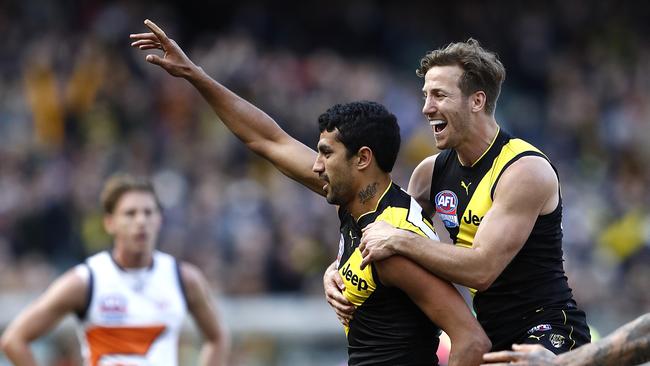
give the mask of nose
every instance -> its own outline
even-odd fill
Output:
[[[148,218],[146,214],[144,213],[139,213],[135,216],[135,220],[136,224],[140,225],[144,225],[147,222]]]
[[[426,97],[422,110],[422,112],[425,116],[435,114],[437,111],[437,107],[434,99],[430,97]]]
[[[314,163],[312,169],[312,171],[318,174],[322,173],[324,170],[324,165],[322,162],[319,154]]]

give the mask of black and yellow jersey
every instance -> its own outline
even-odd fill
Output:
[[[356,307],[353,318],[346,330],[348,342],[349,365],[437,365],[437,351],[439,330],[406,294],[397,288],[385,286],[380,282],[373,264],[366,266],[363,271],[359,269],[362,257],[358,248],[364,227],[373,222],[383,220],[399,228],[411,231],[420,235],[437,238],[430,220],[423,214],[420,205],[397,185],[392,182],[380,198],[376,209],[363,215],[357,221],[343,208],[339,209],[341,237],[339,246],[338,265],[339,272],[345,284],[344,294]]]
[[[562,234],[561,220],[562,216],[561,198],[554,212],[538,217],[528,239],[510,263],[487,290],[476,292],[473,301],[478,320],[493,344],[493,349],[500,349],[500,343],[507,343],[517,330],[512,328],[525,325],[524,319],[544,307],[551,306],[575,308],[575,303],[563,269]],[[538,149],[523,140],[514,138],[501,129],[484,155],[472,166],[462,166],[455,151],[451,149],[441,152],[436,159],[432,178],[431,199],[438,214],[456,245],[471,247],[476,233],[483,218],[492,205],[494,192],[501,175],[508,166],[524,156],[538,156],[548,160]]]

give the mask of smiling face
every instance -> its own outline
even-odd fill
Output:
[[[463,73],[462,68],[456,65],[451,66],[433,66],[425,73],[423,90],[424,100],[423,113],[429,122],[433,130],[437,149],[458,148],[468,137],[471,124],[470,97],[464,96],[459,87],[459,80]]]
[[[315,162],[313,166],[313,171],[318,174],[320,179],[326,183],[323,188],[325,192],[328,203],[344,207],[354,200],[355,195],[354,174],[354,170],[353,163],[355,156],[348,157],[346,148],[336,137],[339,131],[335,129],[333,132],[324,131],[321,133],[317,148],[318,154]]]
[[[112,213],[106,215],[104,219],[104,225],[106,230],[114,239],[115,249],[128,253],[141,255],[151,253],[155,247],[156,242],[161,226],[162,218],[157,202],[153,194],[147,191],[133,190],[123,193],[118,200]]]

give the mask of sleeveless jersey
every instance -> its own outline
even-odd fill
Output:
[[[346,330],[348,342],[349,365],[437,365],[436,354],[439,330],[406,294],[396,287],[389,287],[382,284],[372,263],[360,271],[361,254],[358,248],[363,228],[372,222],[383,220],[399,228],[411,231],[437,240],[431,221],[423,214],[420,205],[398,186],[392,183],[380,198],[377,208],[355,220],[350,213],[342,208],[339,211],[341,237],[339,246],[338,265],[339,272],[345,284],[344,296],[356,306],[354,316]]]
[[[487,290],[475,292],[474,303],[477,318],[495,347],[501,340],[510,338],[524,320],[543,307],[575,308],[575,303],[563,269],[562,234],[561,220],[562,216],[561,198],[554,212],[538,217],[528,239],[510,263]],[[456,245],[471,247],[479,225],[492,204],[495,189],[503,171],[514,162],[525,156],[538,156],[548,160],[538,149],[524,141],[513,137],[501,130],[483,156],[472,166],[462,166],[455,151],[451,149],[441,152],[436,159],[432,178],[431,199],[438,214]]]
[[[172,256],[154,250],[152,267],[140,269],[122,269],[114,261],[108,251],[104,251],[88,258],[84,264],[78,266],[78,270],[89,272],[89,301],[85,314],[79,314],[82,321],[78,333],[86,366],[111,366],[178,365],[178,337],[187,312],[184,291],[177,262]]]

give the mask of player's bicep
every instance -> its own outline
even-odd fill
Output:
[[[474,238],[474,249],[481,251],[488,261],[496,266],[493,272],[500,273],[524,245],[532,230],[545,204],[557,189],[557,181],[553,172],[544,169],[541,157],[534,160],[519,161],[512,165],[502,176],[496,188],[492,206],[483,219]]]
[[[316,193],[324,195],[323,187],[325,183],[313,171],[313,166],[317,156],[316,152],[287,134],[286,138],[276,142],[266,142],[265,146],[260,148],[260,154],[266,158],[279,170],[288,177],[297,181]]]
[[[52,283],[45,293],[28,306],[9,326],[6,333],[18,337],[27,341],[31,341],[45,334],[58,323],[68,314],[82,311],[86,304],[88,293],[87,279],[82,279],[74,269],[67,272]]]
[[[199,270],[195,267],[186,263],[181,263],[181,275],[186,291],[188,309],[196,324],[205,338],[209,340],[213,340],[219,338],[221,331],[218,315],[205,279]]]

